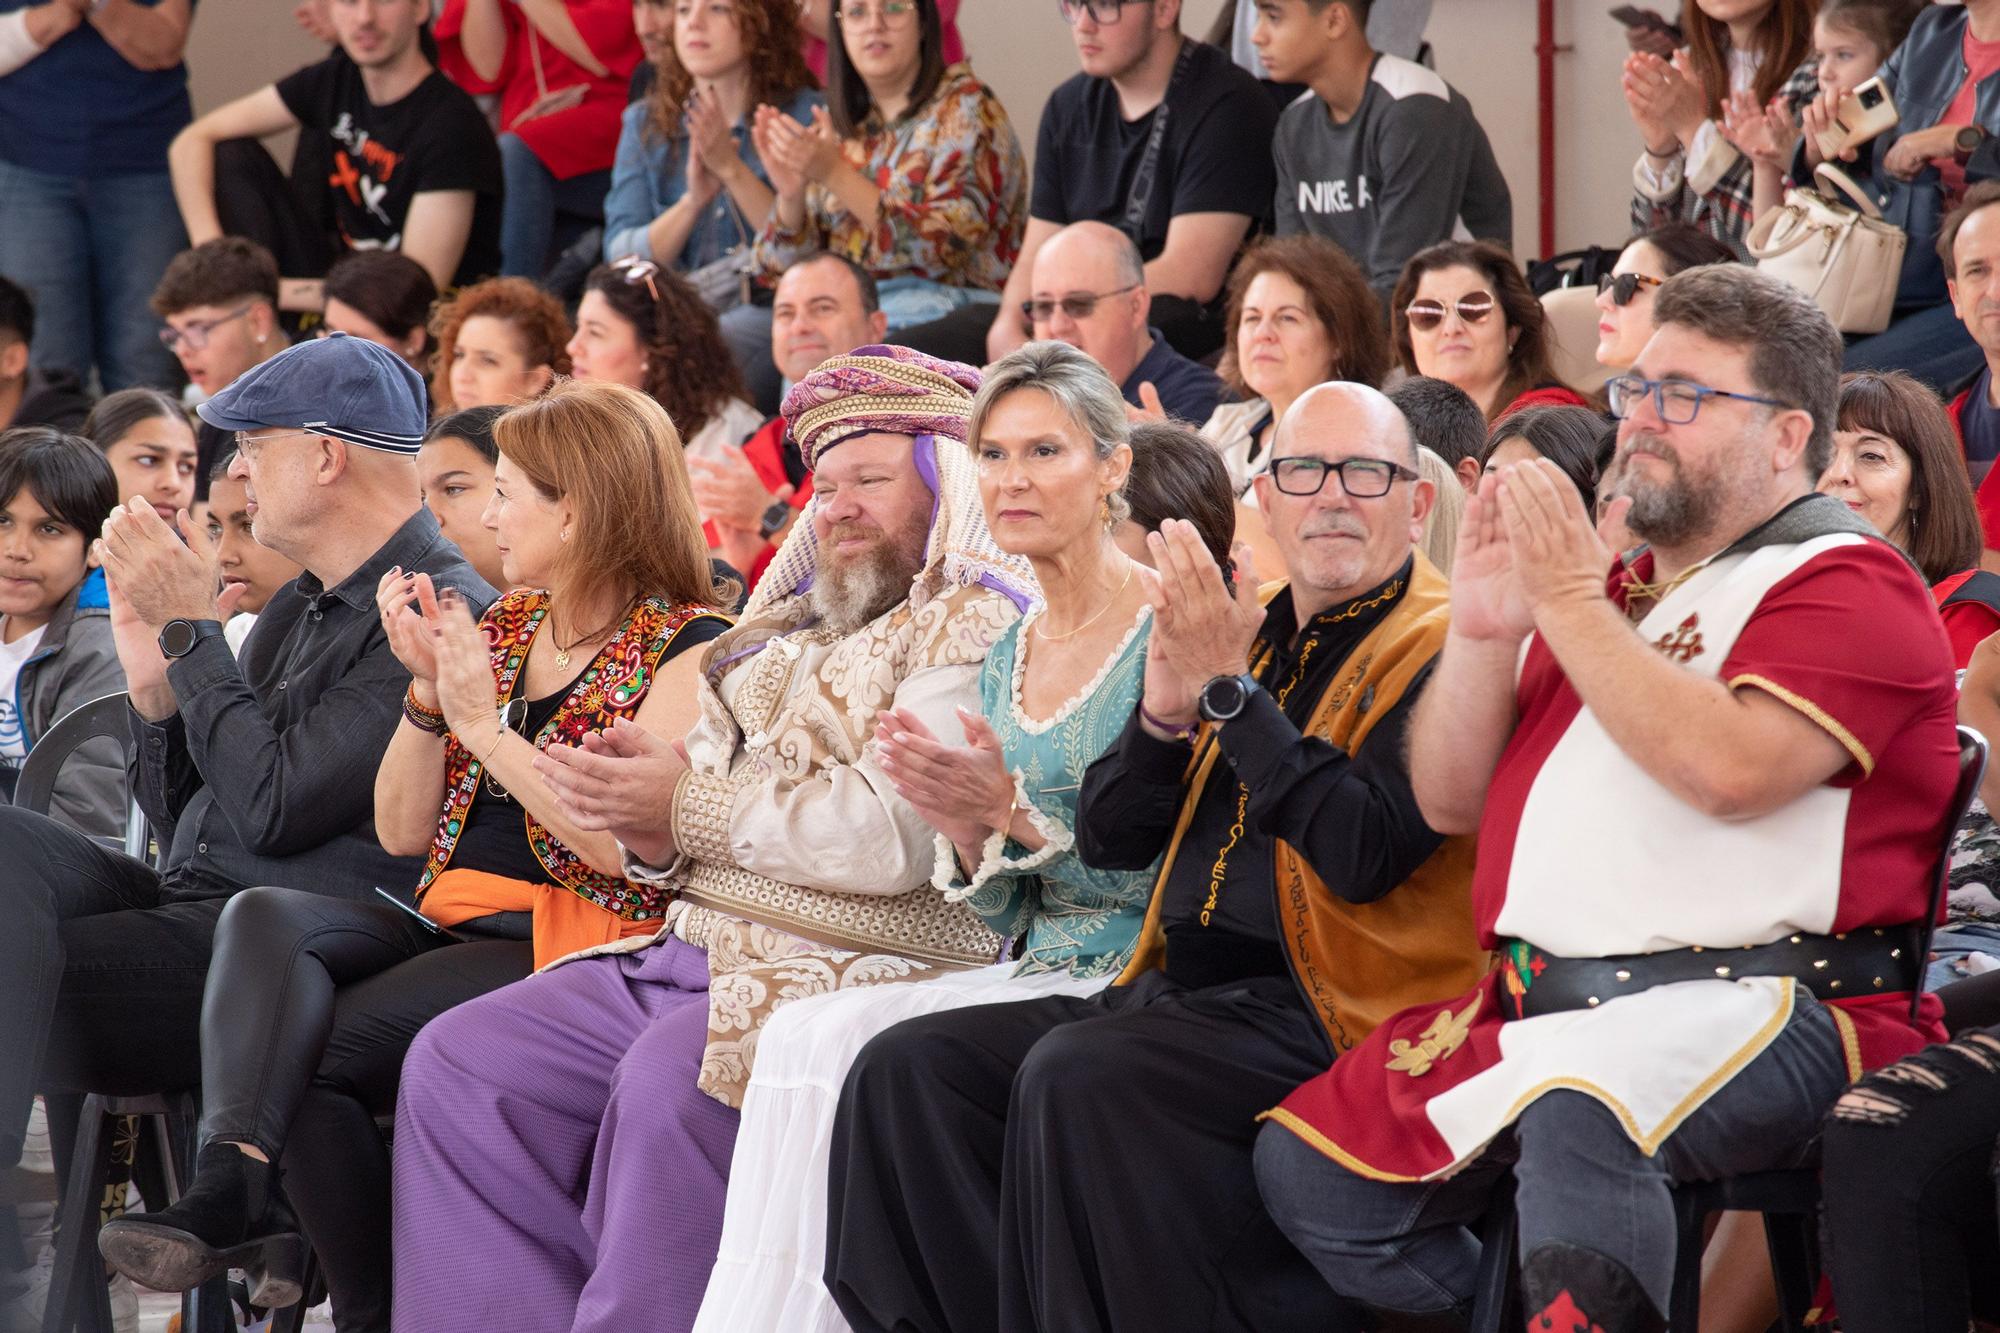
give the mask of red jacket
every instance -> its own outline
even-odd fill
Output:
[[[790,483],[784,466],[783,447],[786,421],[781,417],[773,417],[743,444],[744,454],[766,489],[774,493]],[[753,591],[777,550],[775,545],[767,543],[750,569],[741,571],[747,582],[746,592]],[[793,491],[788,501],[795,511],[803,510],[813,494],[812,476],[809,472]],[[717,543],[716,534],[712,524],[705,524],[705,534],[712,549]]]
[[[507,35],[506,55],[495,79],[481,79],[464,54],[460,40],[467,0],[446,0],[434,29],[440,52],[439,67],[454,82],[472,94],[500,94],[498,132],[514,132],[559,181],[613,167],[630,78],[643,54],[633,28],[631,0],[565,0],[568,14],[588,47],[609,73],[597,79],[527,23],[517,4],[498,0]],[[522,116],[544,92],[558,92],[577,84],[585,87],[581,104],[524,120]]]

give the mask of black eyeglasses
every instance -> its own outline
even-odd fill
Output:
[[[1128,4],[1151,3],[1151,0],[1058,0],[1058,9],[1065,22],[1073,26],[1082,14],[1087,13],[1093,21],[1099,24],[1113,24],[1119,20],[1123,7]]]
[[[1629,374],[1612,378],[1605,386],[1608,405],[1612,416],[1621,419],[1628,417],[1641,400],[1651,394],[1655,411],[1664,423],[1675,425],[1690,424],[1695,420],[1706,400],[1719,397],[1755,403],[1776,408],[1790,408],[1795,406],[1772,397],[1717,389],[1677,379],[1652,380]]]
[[[520,734],[525,739],[530,739],[525,731],[529,702],[525,697],[516,697],[508,700],[500,707],[498,717],[503,728]],[[511,794],[492,776],[490,767],[482,762],[482,782],[488,794],[497,800],[511,802]]]
[[[1355,498],[1379,498],[1387,494],[1397,480],[1419,480],[1420,473],[1386,459],[1354,458],[1333,462],[1310,456],[1287,456],[1273,459],[1271,465],[1273,483],[1281,493],[1296,496],[1310,496],[1320,493],[1329,473],[1338,474],[1342,488],[1348,496]]]
[[[1041,323],[1050,320],[1058,308],[1074,322],[1091,317],[1100,301],[1137,290],[1143,285],[1137,283],[1102,293],[1071,293],[1055,299],[1039,298],[1023,302],[1020,309],[1032,322]]]
[[[1411,302],[1405,309],[1405,315],[1411,327],[1420,331],[1430,332],[1442,323],[1448,308],[1443,302],[1427,298]],[[1480,323],[1492,313],[1496,304],[1494,297],[1487,292],[1476,292],[1460,297],[1453,307],[1461,320],[1468,325]]]
[[[1634,272],[1619,274],[1609,274],[1599,277],[1598,288],[1600,294],[1610,291],[1614,305],[1622,307],[1630,303],[1640,290],[1663,285],[1663,280]]]

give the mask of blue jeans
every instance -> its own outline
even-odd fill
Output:
[[[1266,1206],[1278,1224],[1339,1294],[1383,1309],[1431,1314],[1465,1306],[1474,1292],[1480,1248],[1474,1231],[1502,1171],[1514,1171],[1522,1256],[1549,1242],[1566,1242],[1608,1255],[1631,1272],[1661,1312],[1668,1308],[1677,1239],[1671,1188],[1678,1181],[1711,1180],[1799,1165],[1807,1158],[1821,1119],[1848,1082],[1841,1043],[1830,1015],[1802,990],[1790,1024],[1767,1048],[1686,1119],[1650,1158],[1642,1153],[1607,1107],[1587,1094],[1560,1088],[1533,1101],[1509,1130],[1451,1179],[1408,1183],[1375,1181],[1350,1172],[1274,1121],[1261,1130],[1256,1150],[1257,1177]]]
[[[87,382],[94,366],[106,392],[136,385],[172,386],[177,378],[176,360],[158,340],[159,323],[147,304],[167,265],[187,243],[167,172],[91,178],[56,177],[0,161],[0,272],[29,291],[36,308],[36,330],[30,357],[40,369],[69,369]]]
[[[1906,314],[1899,312],[1885,331],[1848,342],[1842,370],[1904,370],[1944,396],[1954,392],[1985,367],[1984,354],[1948,303]]]
[[[610,186],[611,174],[609,168],[559,181],[520,137],[507,132],[498,137],[503,167],[504,193],[501,230],[502,275],[540,279],[561,243],[566,245],[591,226],[602,221],[604,200]],[[570,221],[566,229],[559,228],[559,217]]]

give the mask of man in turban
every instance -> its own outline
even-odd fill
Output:
[[[1033,572],[995,547],[982,516],[974,465],[962,440],[979,373],[898,347],[870,346],[823,363],[788,394],[783,413],[816,479],[814,502],[769,567],[740,622],[708,649],[698,725],[682,744],[625,726],[574,750],[552,746],[538,766],[580,827],[611,830],[627,850],[628,876],[676,893],[660,935],[578,958],[450,1012],[426,1028],[406,1058],[396,1143],[397,1328],[685,1329],[693,1323],[718,1244],[739,1101],[761,1023],[779,1003],[842,986],[898,981],[995,960],[1003,944],[969,909],[928,890],[934,834],[879,770],[872,735],[884,709],[911,709],[942,732],[960,707],[977,710],[982,658],[1034,593]]]

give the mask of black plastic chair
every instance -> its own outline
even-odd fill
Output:
[[[140,1150],[154,1152],[157,1177],[165,1182],[169,1202],[192,1171],[197,1108],[193,1090],[146,1096],[115,1097],[93,1094],[84,1098],[66,1165],[59,1163],[66,1180],[58,1217],[55,1260],[42,1325],[43,1333],[112,1333],[107,1285],[95,1242],[101,1222],[100,1205],[110,1175],[112,1138],[107,1128],[121,1117],[137,1117],[152,1134],[141,1136]],[[128,696],[122,692],[85,703],[62,717],[35,745],[18,773],[13,804],[46,814],[63,765],[87,742],[106,737],[120,741],[130,765],[133,747],[128,718]],[[183,1296],[182,1327],[187,1333],[218,1333],[231,1327],[226,1281],[219,1279]],[[126,852],[147,860],[151,838],[147,822],[127,786]]]
[[[1708,1217],[1725,1210],[1762,1213],[1784,1333],[1805,1333],[1819,1276],[1816,1222],[1820,1200],[1817,1168],[1806,1166],[1709,1182],[1686,1182],[1673,1188],[1678,1242],[1667,1326],[1676,1333],[1699,1328],[1701,1265]],[[1482,1255],[1476,1291],[1472,1333],[1496,1333],[1521,1326],[1518,1296],[1518,1230],[1511,1175],[1492,1202],[1482,1226]],[[1988,761],[1989,743],[1978,731],[1958,725],[1958,780],[1932,880],[1927,914],[1918,922],[1915,966],[1920,985],[1912,991],[1910,1013],[1914,1022],[1921,1008],[1923,967],[1948,892],[1952,840],[1979,789]]]

